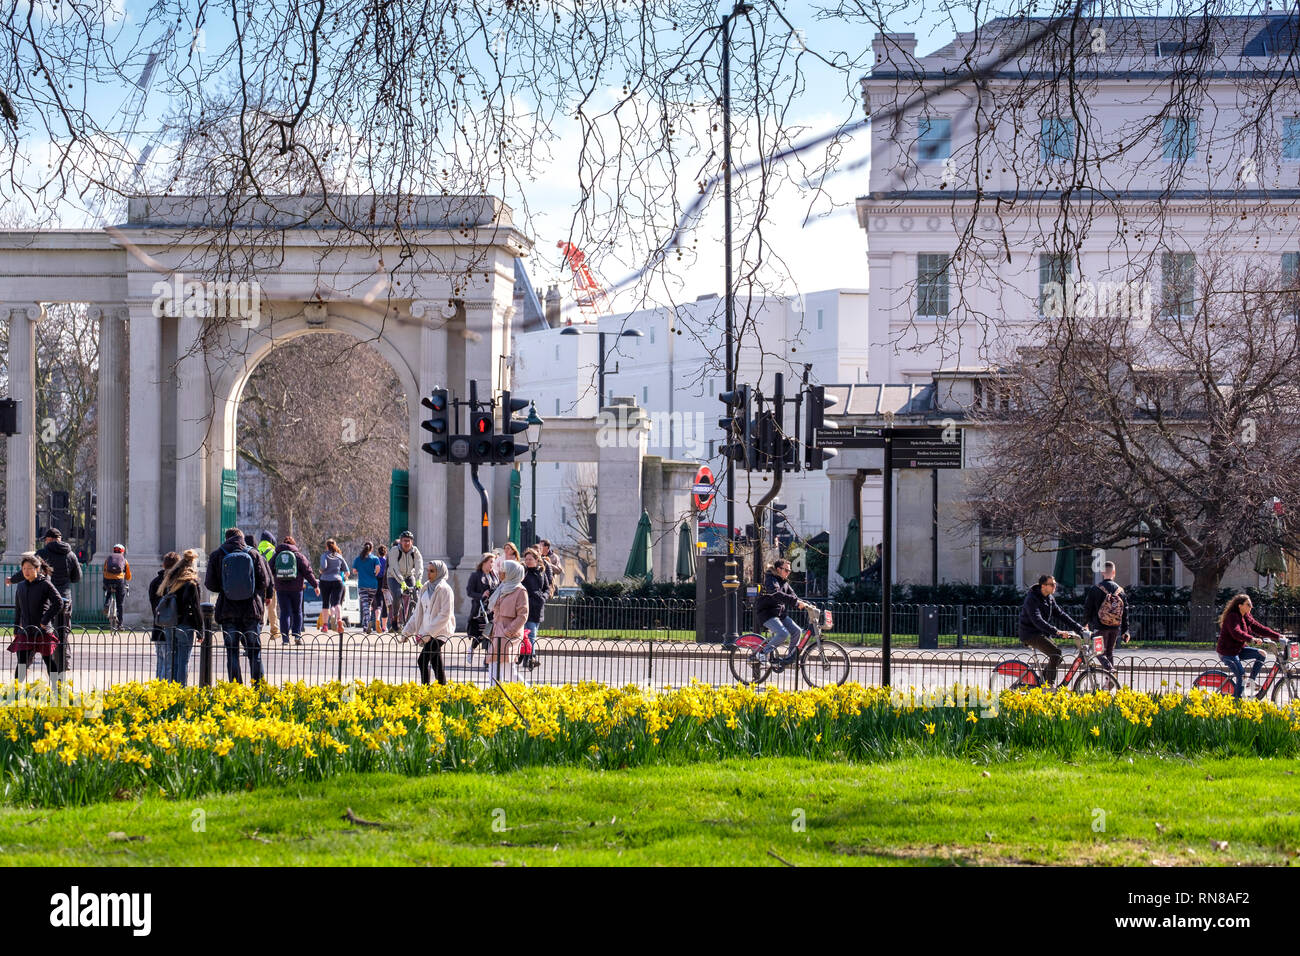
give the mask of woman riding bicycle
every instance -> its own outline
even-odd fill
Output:
[[[1283,635],[1258,622],[1251,614],[1253,605],[1249,596],[1243,593],[1236,595],[1230,599],[1219,619],[1220,631],[1216,647],[1220,659],[1232,672],[1235,678],[1235,697],[1240,698],[1243,692],[1244,660],[1252,660],[1253,664],[1249,679],[1254,683],[1266,658],[1258,649],[1245,647],[1251,641],[1262,638],[1281,640]]]
[[[782,642],[788,639],[792,654],[796,649],[803,630],[790,618],[790,613],[797,608],[813,607],[799,599],[788,582],[791,567],[789,560],[779,559],[771,564],[767,570],[756,608],[756,615],[770,634],[758,652],[759,660],[765,661]]]

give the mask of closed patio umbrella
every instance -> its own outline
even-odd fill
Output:
[[[631,578],[642,578],[649,579],[652,575],[652,566],[651,543],[652,529],[650,519],[647,512],[643,511],[637,526],[628,560],[625,569],[624,576]]]
[[[518,469],[512,469],[510,477],[509,504],[509,535],[508,540],[514,543],[518,547],[523,547],[520,540],[521,532],[520,500],[521,488],[521,476]]]
[[[678,578],[683,581],[688,580],[695,575],[695,545],[689,522],[682,521],[679,531],[676,572]]]
[[[855,581],[861,576],[861,553],[859,527],[857,519],[852,517],[849,522],[844,546],[841,558],[837,568],[837,573],[844,581]]]
[[[1077,573],[1075,555],[1075,549],[1063,539],[1059,539],[1053,575],[1060,587],[1070,589],[1075,587],[1077,579]]]

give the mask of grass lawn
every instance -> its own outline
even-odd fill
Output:
[[[1300,813],[1293,798],[1300,763],[1290,760],[1093,758],[1073,765],[1047,756],[982,766],[946,758],[914,758],[855,765],[790,758],[744,760],[602,772],[569,768],[534,768],[502,774],[446,773],[414,779],[384,774],[340,776],[320,784],[296,785],[180,801],[149,795],[67,810],[0,808],[0,862],[12,865],[587,864],[767,864],[871,864],[904,865],[1002,863],[1222,864],[1293,863],[1300,848]],[[369,827],[342,819],[349,806],[359,818],[383,824]]]

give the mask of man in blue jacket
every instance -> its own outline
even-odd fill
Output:
[[[256,549],[248,546],[240,528],[227,529],[224,544],[209,555],[204,585],[208,591],[218,594],[214,614],[216,622],[221,625],[227,656],[229,680],[242,684],[240,665],[241,643],[249,659],[251,679],[255,683],[264,679],[260,657],[260,635],[266,600],[273,594],[273,580],[267,562]]]
[[[1053,576],[1045,574],[1040,576],[1037,584],[1029,589],[1019,617],[1019,638],[1022,644],[1043,652],[1048,659],[1043,676],[1047,687],[1054,687],[1058,666],[1062,659],[1061,649],[1051,638],[1055,636],[1068,637],[1067,632],[1059,627],[1056,622],[1061,621],[1075,631],[1081,631],[1083,627],[1062,611],[1053,597],[1057,584]]]

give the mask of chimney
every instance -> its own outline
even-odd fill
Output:
[[[873,72],[885,70],[897,70],[908,68],[914,60],[917,42],[915,33],[877,33],[872,39],[872,48],[874,56]]]
[[[561,296],[557,285],[553,284],[547,288],[544,306],[547,323],[552,329],[560,326],[561,310]]]

